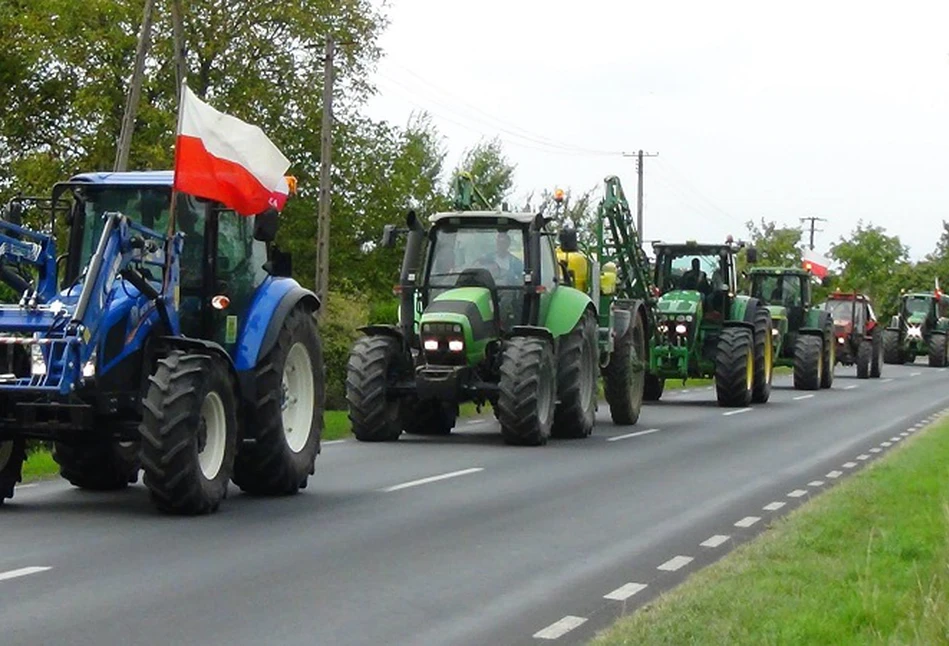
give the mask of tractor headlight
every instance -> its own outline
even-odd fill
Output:
[[[780,332],[778,329],[774,328],[772,328],[771,333],[773,337],[778,337],[780,333]]]
[[[452,339],[448,341],[448,345],[449,351],[454,352],[462,352],[464,349],[464,342],[459,339]]]
[[[439,350],[439,343],[437,339],[429,338],[424,340],[423,346],[426,351],[434,352]]]
[[[676,325],[675,329],[676,333],[680,335],[684,335],[686,334],[688,329],[686,325],[682,323],[680,323]]]
[[[96,371],[96,349],[93,349],[92,355],[91,355],[89,360],[85,364],[82,369],[82,377],[86,379],[90,379],[95,377]]]
[[[38,344],[34,344],[30,346],[31,348],[31,372],[33,376],[44,376],[47,372],[47,366],[43,355],[41,346]],[[36,334],[33,338],[38,339],[40,335]]]
[[[688,322],[692,322],[693,320],[693,316],[691,315],[686,315],[685,317],[685,321]]]
[[[838,344],[844,345],[843,344],[845,343],[845,339],[841,337],[838,337],[837,340]]]
[[[661,324],[657,326],[658,330],[661,334],[665,334],[668,330],[668,328],[665,324]]]
[[[679,315],[676,317],[676,321],[680,322],[684,322],[685,320],[685,316],[683,315]]]

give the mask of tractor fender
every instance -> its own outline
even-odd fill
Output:
[[[357,331],[369,336],[386,336],[395,339],[401,343],[403,340],[404,335],[401,327],[396,325],[378,324],[357,327]]]
[[[758,306],[758,299],[745,296],[737,296],[732,302],[728,319],[732,321],[739,321],[751,323],[753,325]]]
[[[732,327],[739,327],[754,331],[754,323],[742,320],[728,320],[723,323],[723,327],[727,328]]]
[[[823,338],[824,332],[822,329],[810,327],[802,328],[798,329],[798,334],[801,335],[815,336]]]
[[[300,286],[295,280],[287,278],[268,278],[258,289],[245,317],[245,321],[240,332],[235,352],[234,363],[239,373],[254,370],[261,358],[267,354],[274,346],[284,321],[292,309],[301,303],[315,313],[321,307],[320,301],[313,292]]]
[[[648,336],[644,306],[642,300],[626,299],[618,299],[611,304],[611,314],[612,326],[611,331],[616,339],[622,338],[627,332],[632,325],[634,316],[639,316],[643,322],[643,329]]]
[[[155,339],[159,348],[202,353],[218,357],[224,361],[235,384],[243,390],[243,385],[232,358],[223,347],[212,341],[190,337],[176,336],[160,336]]]
[[[516,337],[526,337],[541,338],[549,341],[553,347],[555,353],[557,349],[557,340],[548,328],[536,326],[523,325],[513,327],[511,336]]]
[[[544,326],[554,338],[558,338],[571,332],[580,320],[586,310],[592,306],[592,302],[589,296],[585,293],[572,288],[562,286],[554,290],[547,305]]]

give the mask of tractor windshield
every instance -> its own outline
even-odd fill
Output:
[[[927,314],[931,303],[927,297],[910,297],[905,300],[905,307],[908,314]]]
[[[445,228],[437,231],[432,243],[428,279],[428,288],[451,288],[456,286],[462,274],[468,270],[484,269],[490,273],[496,286],[501,289],[522,287],[524,283],[524,236],[522,230],[517,228],[506,229],[469,227],[471,228]]]
[[[98,244],[104,224],[103,215],[108,212],[119,212],[144,226],[160,231],[167,230],[170,208],[170,187],[83,186],[84,217],[82,222],[77,223],[79,229],[74,231],[74,235],[81,235],[81,242],[79,252],[78,266],[83,267],[87,265]]]
[[[851,321],[854,308],[852,301],[838,300],[825,302],[824,310],[830,312],[835,323],[845,323]]]
[[[707,294],[716,291],[724,291],[728,289],[727,277],[723,269],[723,258],[717,253],[711,254],[690,252],[686,250],[680,251],[667,250],[660,253],[657,259],[657,284],[663,293],[674,290],[688,290],[699,291]]]
[[[801,283],[800,276],[785,274],[755,274],[752,279],[752,296],[767,304],[788,307],[798,307],[802,306]]]

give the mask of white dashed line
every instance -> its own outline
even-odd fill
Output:
[[[730,537],[726,535],[714,535],[709,538],[701,543],[699,545],[703,547],[714,548],[718,547],[724,543],[729,540]]]
[[[905,438],[905,436],[906,438],[909,434],[910,433],[905,431],[900,433],[900,436]]]
[[[840,477],[844,473],[838,470],[834,470],[825,475],[828,478],[835,479]]]
[[[776,501],[764,506],[763,509],[769,511],[775,511],[784,507],[786,503],[780,501]]]
[[[687,565],[694,560],[693,557],[683,556],[680,555],[673,558],[658,566],[657,569],[665,571],[676,571]]]
[[[340,444],[345,443],[348,441],[344,439],[337,439],[339,440],[323,441],[321,443],[322,446],[336,445]]]
[[[872,453],[879,453],[883,450],[878,447],[874,447],[868,450]]]
[[[624,601],[648,587],[647,584],[643,584],[632,582],[630,582],[603,596],[606,599],[620,601]]]
[[[888,383],[893,381],[893,379],[891,378],[880,379],[880,383]]]
[[[52,569],[51,567],[41,566],[31,566],[0,573],[0,581],[3,581],[18,578],[44,572]]]
[[[883,441],[885,442],[881,442],[880,446],[887,447],[888,447],[892,446],[892,443],[887,441]]]
[[[867,454],[862,454],[856,457],[857,460],[864,461],[870,459],[871,456]]]
[[[910,377],[914,377],[919,376],[923,373],[919,372],[914,372],[909,375]]]
[[[38,484],[34,483],[29,483],[31,484],[26,484],[16,485],[15,488],[17,490],[32,488],[34,488],[38,486]]]
[[[480,472],[484,470],[482,467],[476,467],[420,479],[396,485],[381,490],[384,492],[392,492],[427,484],[443,480]]]
[[[661,430],[657,428],[647,430],[606,438],[606,441],[612,442],[650,434],[655,433]]]
[[[812,394],[806,394],[808,395],[804,395],[798,396],[793,398],[793,400],[797,401],[809,399],[814,397],[814,395]]]
[[[794,498],[798,498],[806,495],[808,491],[800,489],[797,489],[787,494],[790,497]]]
[[[733,524],[737,527],[746,528],[750,527],[759,521],[761,517],[751,516],[747,516]]]
[[[856,467],[858,463],[852,462],[847,462],[842,465],[844,468],[851,469]]]
[[[815,480],[808,483],[808,486],[816,488],[816,487],[820,487],[824,485],[824,481],[820,480]]]
[[[850,386],[846,386],[843,390],[853,390],[858,388],[858,386],[856,385],[848,385]]]
[[[533,635],[535,639],[556,640],[585,623],[587,618],[572,616],[568,615]]]
[[[896,443],[894,442],[898,442],[902,440],[902,438],[898,436],[895,436],[890,438],[890,441]]]
[[[723,413],[724,416],[730,416],[749,412],[753,409],[750,408],[741,408],[743,409],[739,409]]]

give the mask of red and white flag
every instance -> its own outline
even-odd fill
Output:
[[[174,186],[176,190],[207,199],[215,200],[245,216],[255,215],[271,207],[282,210],[289,192],[289,185],[285,173],[290,165],[289,161],[266,136],[260,128],[218,111],[200,100],[185,84],[182,91],[176,142]]]
[[[818,278],[822,279],[826,277],[829,271],[829,267],[830,263],[828,259],[821,254],[817,253],[812,250],[805,250],[803,256],[803,267],[809,271]]]

